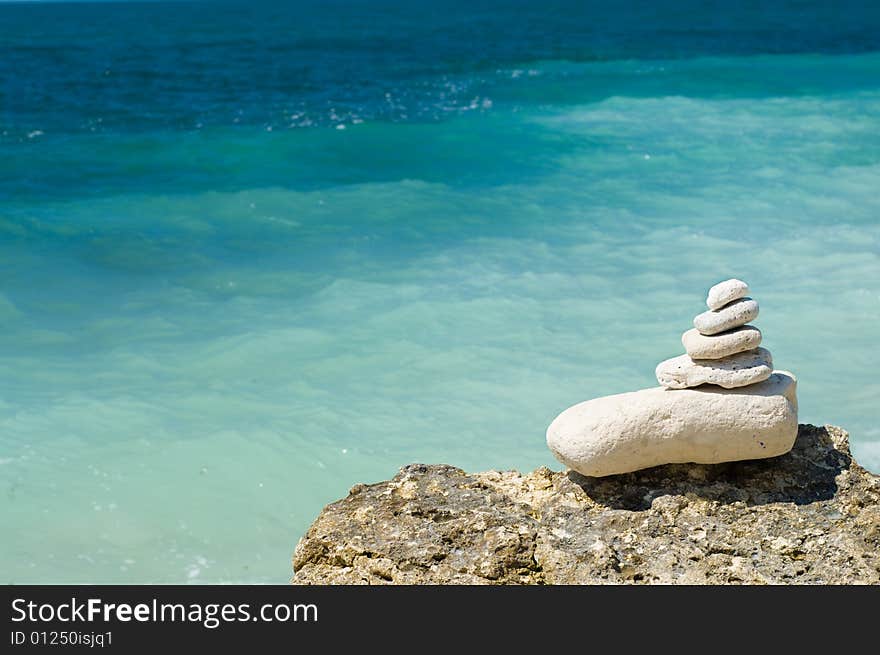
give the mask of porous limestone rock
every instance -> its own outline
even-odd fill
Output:
[[[681,340],[688,355],[693,359],[718,359],[756,348],[761,344],[762,335],[759,329],[749,324],[729,331],[707,336],[701,334],[695,327],[683,333]]]
[[[718,310],[711,310],[697,315],[692,322],[694,326],[702,335],[712,335],[744,325],[757,318],[759,311],[758,303],[753,298],[741,298]]]
[[[392,480],[353,487],[348,497],[327,506],[298,543],[293,560],[295,584],[880,584],[880,480],[851,459],[846,433],[838,427],[801,425],[793,450],[781,457],[711,465],[674,464],[617,476],[595,478],[541,468],[527,474],[494,471],[471,474],[450,466],[415,464],[404,467]]]
[[[656,367],[655,374],[659,383],[669,389],[681,389],[695,387],[705,384],[714,384],[728,389],[747,386],[768,379],[773,371],[772,353],[762,347],[719,359],[705,360],[694,360],[687,354],[665,360]]]
[[[707,298],[706,303],[710,310],[716,310],[721,308],[733,301],[746,296],[750,293],[748,284],[738,279],[734,278],[719,283],[710,288]]]
[[[767,380],[747,387],[728,389],[717,387],[671,390],[660,387],[602,397],[577,404],[565,410],[552,422],[547,431],[547,443],[556,458],[575,471],[588,476],[603,476],[629,472],[669,463],[716,463],[777,456],[786,452],[792,447],[797,431],[796,379],[786,371],[775,371]]]

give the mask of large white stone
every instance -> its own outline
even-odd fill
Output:
[[[762,347],[715,360],[694,360],[687,354],[665,360],[656,367],[655,373],[659,383],[668,389],[682,389],[707,384],[712,384],[727,388],[741,387],[766,380],[772,374],[772,354]]]
[[[712,310],[701,313],[694,318],[693,325],[702,335],[711,335],[744,325],[757,318],[759,311],[758,303],[752,298],[743,298],[733,302],[719,310]]]
[[[753,326],[746,325],[726,332],[710,335],[703,335],[696,329],[691,329],[683,333],[681,340],[688,355],[693,359],[718,359],[756,348],[761,344],[762,335],[759,329]]]
[[[728,390],[717,387],[702,387],[698,389],[668,390],[660,387],[598,398],[575,405],[565,410],[552,422],[547,431],[547,443],[556,458],[569,467],[586,476],[603,476],[628,472],[668,463],[714,463],[771,457],[783,454],[792,448],[797,434],[796,379],[786,371],[775,371],[766,381],[751,386]]]
[[[710,310],[716,310],[737,299],[747,296],[749,293],[749,288],[748,284],[738,279],[733,278],[719,283],[710,288],[707,298],[706,303]]]

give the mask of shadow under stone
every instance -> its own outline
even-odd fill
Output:
[[[847,448],[838,449],[826,428],[800,424],[793,450],[779,457],[709,465],[701,464],[671,464],[629,473],[598,478],[584,476],[573,471],[568,474],[569,479],[580,487],[595,502],[616,509],[642,511],[650,508],[654,498],[666,495],[692,495],[726,504],[737,502],[753,505],[788,502],[802,505],[832,499],[837,491],[836,476],[850,466],[853,460]]]

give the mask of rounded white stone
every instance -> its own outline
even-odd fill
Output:
[[[710,288],[707,298],[706,303],[710,310],[716,310],[737,299],[747,296],[749,293],[749,288],[748,284],[738,279],[734,278],[719,283]]]
[[[693,325],[702,335],[711,335],[744,325],[758,317],[759,309],[757,301],[750,298],[742,298],[718,310],[712,310],[701,313],[694,318]]]
[[[772,374],[772,354],[764,348],[758,348],[719,359],[709,360],[694,360],[687,354],[665,360],[656,367],[655,373],[659,383],[668,389],[681,389],[694,387],[704,384],[712,384],[727,388],[735,388],[745,386],[766,380]]]
[[[692,359],[718,359],[756,348],[761,344],[762,335],[759,329],[753,326],[747,325],[728,331],[712,335],[703,335],[695,328],[684,332],[681,339],[687,353]]]
[[[767,380],[756,385],[728,390],[717,387],[702,387],[698,389],[670,390],[659,387],[593,399],[566,409],[552,422],[547,431],[547,444],[558,460],[583,475],[602,476],[629,472],[662,464],[695,462],[707,464],[778,456],[790,450],[798,433],[796,381],[791,373],[776,370]]]

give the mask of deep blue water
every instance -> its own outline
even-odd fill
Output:
[[[880,469],[880,431],[876,426],[880,256],[880,9],[877,3],[586,2],[337,1],[279,3],[0,3],[0,487],[0,519],[6,527],[0,563],[8,582],[282,582],[297,539],[322,507],[357,482],[384,479],[411,461],[445,462],[471,469],[557,466],[544,446],[543,429],[560,410],[581,399],[653,385],[655,363],[682,351],[678,338],[701,308],[707,287],[729,276],[747,279],[763,309],[758,321],[777,366],[798,375],[802,421],[836,423],[850,430],[858,459]]]

